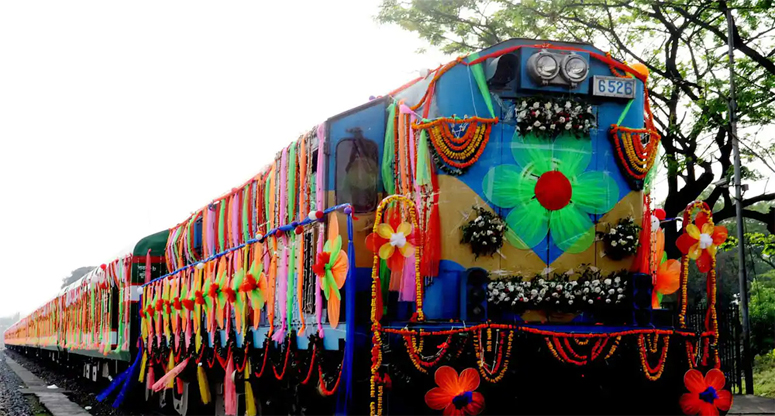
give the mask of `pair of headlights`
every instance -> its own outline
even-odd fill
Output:
[[[583,57],[575,53],[563,54],[541,51],[531,56],[528,60],[528,67],[531,75],[537,80],[545,85],[549,84],[553,80],[559,75],[568,83],[574,86],[583,81],[587,78],[589,71],[589,64]]]

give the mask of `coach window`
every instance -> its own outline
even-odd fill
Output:
[[[370,140],[360,137],[360,132],[356,131],[355,138],[342,139],[338,144],[336,150],[336,204],[350,203],[356,212],[362,213],[374,211],[377,203],[379,170],[378,163],[378,149],[376,144]]]

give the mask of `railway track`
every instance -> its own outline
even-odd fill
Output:
[[[31,390],[13,370],[6,361],[6,356],[30,372],[46,386],[54,386],[86,414],[100,416],[136,416],[140,415],[159,416],[176,414],[171,409],[167,413],[156,408],[156,403],[147,403],[143,400],[131,400],[125,405],[118,409],[112,409],[110,401],[98,402],[96,397],[105,385],[91,382],[83,378],[72,369],[68,369],[56,366],[47,361],[11,350],[5,350],[0,353],[0,411],[0,416],[12,416],[33,415],[37,416],[67,414],[72,414],[58,408],[47,409],[45,403],[42,407],[34,397],[30,400]]]

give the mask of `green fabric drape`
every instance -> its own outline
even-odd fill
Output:
[[[296,278],[296,238],[295,234],[291,234],[290,243],[290,251],[288,261],[287,287],[286,298],[286,316],[289,323],[293,320],[293,307],[294,301],[293,299],[295,291],[294,286]]]
[[[219,250],[222,251],[225,249],[225,235],[224,237],[225,229],[225,214],[226,210],[227,198],[222,198],[219,204],[219,215],[218,228]]]
[[[423,129],[421,131],[417,149],[416,176],[415,181],[418,186],[431,186],[431,171],[428,139],[427,131]]]
[[[492,101],[483,68],[481,63],[469,66],[469,68],[473,76],[489,112],[491,118],[495,117]],[[469,56],[468,61],[471,62],[479,58],[478,52]]]
[[[383,153],[383,158],[381,170],[383,185],[385,192],[389,195],[395,194],[395,189],[394,158],[395,151],[394,136],[394,123],[396,107],[396,103],[392,103],[388,108],[388,116],[386,124]]]
[[[388,306],[388,295],[390,284],[391,273],[387,265],[387,263],[384,259],[380,259],[380,273],[381,293],[383,301],[383,314],[387,314]]]
[[[288,201],[287,212],[288,214],[287,223],[293,222],[296,218],[295,208],[296,180],[296,144],[290,146],[288,157],[287,188]]]

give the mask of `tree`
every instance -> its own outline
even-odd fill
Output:
[[[80,267],[72,271],[69,276],[63,278],[61,288],[65,288],[65,287],[81,278],[91,271],[96,268],[93,266],[83,266],[85,267]]]
[[[395,24],[418,35],[448,53],[463,53],[480,49],[513,37],[560,40],[591,43],[610,47],[613,56],[624,61],[644,63],[651,72],[649,83],[656,125],[662,137],[663,156],[662,161],[667,173],[668,196],[664,208],[669,216],[678,216],[687,205],[716,183],[706,199],[710,206],[723,201],[723,208],[713,213],[716,224],[735,215],[730,186],[732,171],[732,143],[726,116],[729,91],[726,8],[731,8],[734,16],[735,78],[738,85],[738,125],[740,129],[741,151],[747,166],[743,171],[745,180],[759,180],[763,175],[751,166],[758,165],[770,174],[775,172],[773,134],[764,130],[775,117],[775,8],[772,0],[707,1],[695,0],[664,1],[654,0],[382,0],[377,21],[384,24]],[[759,212],[748,208],[758,202],[775,200],[775,192],[743,198],[744,216],[765,223],[769,232],[775,232],[775,209]],[[677,237],[677,227],[666,229],[669,242]]]

